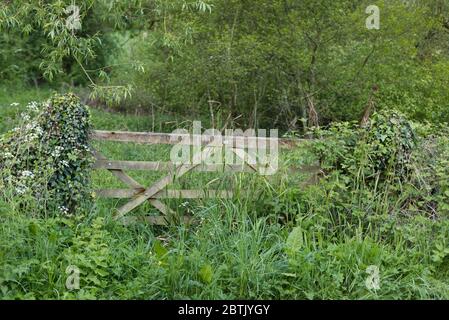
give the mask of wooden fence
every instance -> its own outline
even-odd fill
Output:
[[[124,217],[130,212],[147,201],[161,212],[163,216],[149,216],[140,218],[152,224],[167,225],[168,217],[173,216],[173,211],[159,199],[176,198],[194,199],[207,198],[229,198],[233,196],[232,191],[228,190],[174,190],[168,188],[174,181],[187,173],[192,171],[213,172],[242,172],[257,173],[262,167],[247,154],[246,150],[261,143],[266,146],[276,142],[279,149],[290,149],[306,141],[299,139],[281,139],[254,137],[221,136],[217,143],[217,136],[164,133],[109,131],[93,131],[90,139],[102,141],[129,142],[143,144],[182,144],[192,146],[199,145],[198,152],[192,156],[191,162],[183,164],[175,164],[171,162],[151,161],[125,161],[109,160],[97,150],[93,151],[97,160],[93,169],[105,169],[111,172],[114,176],[127,185],[129,189],[109,189],[97,190],[96,193],[99,197],[131,200],[118,209],[115,218],[127,223],[136,221],[137,217]],[[144,186],[131,177],[125,170],[165,171],[169,173],[150,186]],[[226,148],[240,158],[241,164],[206,164],[201,162],[218,150],[222,150]],[[300,169],[315,174],[319,170],[319,166],[305,166]],[[190,217],[183,217],[183,220],[188,221]]]

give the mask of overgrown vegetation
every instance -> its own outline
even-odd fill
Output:
[[[292,163],[303,163],[306,158],[320,157],[325,174],[319,184],[304,189],[298,186],[306,177],[283,170],[272,180],[242,175],[233,178],[239,195],[231,201],[171,202],[170,206],[184,213],[192,213],[201,222],[197,225],[173,225],[168,228],[156,228],[145,225],[126,227],[111,220],[114,206],[108,201],[98,201],[96,205],[70,219],[57,211],[43,219],[32,213],[40,210],[29,205],[25,211],[19,200],[8,193],[9,187],[1,190],[1,290],[3,298],[139,298],[224,298],[306,299],[367,298],[448,298],[449,226],[447,168],[449,145],[446,133],[435,127],[418,125],[410,122],[397,113],[381,113],[374,116],[367,127],[360,129],[354,125],[341,123],[330,129],[314,132],[324,140],[283,156],[283,168]],[[169,150],[140,148],[142,153],[132,151],[137,146],[98,146],[108,154],[140,160],[146,157],[165,157]],[[365,285],[366,267],[376,265],[380,270],[381,282],[379,290],[368,290]],[[69,290],[65,287],[67,266],[76,265],[81,271],[80,290]],[[209,175],[190,180],[194,187],[199,188],[216,177]],[[100,173],[93,178],[95,184],[111,180],[107,175]],[[134,172],[134,176],[143,183],[156,178]],[[120,119],[121,115],[108,115],[110,124]],[[94,126],[104,118],[93,116]],[[140,212],[147,214],[148,206]]]
[[[81,105],[78,98],[71,94],[63,96],[55,95],[44,103],[31,102],[27,107],[27,112],[21,114],[22,124],[0,137],[0,170],[0,185],[3,189],[11,191],[10,197],[21,198],[25,199],[24,204],[29,203],[30,198],[36,201],[40,209],[59,210],[65,214],[74,213],[81,201],[86,199],[89,194],[88,185],[89,185],[90,167],[93,158],[89,146],[89,113],[85,106]]]
[[[0,299],[449,299],[449,142],[448,117],[449,53],[448,49],[449,11],[447,1],[375,1],[380,10],[380,30],[370,30],[365,27],[367,1],[155,0],[86,0],[75,4],[79,7],[81,29],[68,27],[67,18],[74,15],[72,0],[50,1],[3,1],[0,5],[0,258]],[[178,189],[234,189],[234,199],[163,200],[175,213],[194,215],[196,223],[158,227],[141,223],[125,226],[112,219],[114,213],[126,200],[97,199],[93,189],[124,187],[109,171],[91,171],[91,147],[98,149],[110,160],[169,160],[171,146],[89,142],[89,129],[168,132],[181,128],[190,129],[193,120],[203,120],[203,127],[224,128],[278,128],[287,137],[313,138],[293,150],[281,152],[278,173],[269,177],[245,174],[192,172],[174,183]],[[128,171],[144,187],[164,176],[163,172]],[[322,168],[318,182],[311,184],[309,173],[289,169],[318,162]],[[141,205],[131,215],[158,214],[150,204]],[[79,289],[66,285],[75,270],[79,270]],[[379,270],[379,284],[373,287],[367,282],[373,269]]]
[[[352,200],[360,197],[359,201],[371,201],[380,196],[379,200],[384,201],[382,211],[386,213],[394,212],[408,216],[412,214],[423,214],[434,219],[448,217],[449,192],[447,188],[448,184],[448,130],[444,127],[428,125],[424,126],[409,121],[397,112],[383,112],[374,114],[367,127],[359,128],[356,124],[344,123],[335,124],[328,130],[317,130],[323,141],[315,144],[313,148],[319,156],[327,180],[337,178],[338,184],[337,189],[352,191],[343,196]],[[366,207],[366,213],[379,214],[377,207],[372,208]]]
[[[130,110],[144,110],[148,113],[172,112],[185,115],[208,116],[210,123],[220,128],[225,124],[241,127],[274,127],[305,132],[309,126],[327,124],[335,120],[354,120],[360,117],[371,96],[371,87],[376,86],[378,91],[372,98],[380,108],[394,108],[417,120],[447,121],[449,65],[448,43],[449,7],[446,0],[423,0],[415,1],[389,0],[375,1],[380,11],[380,29],[368,30],[364,24],[369,15],[364,12],[372,1],[346,0],[342,1],[252,0],[163,0],[129,1],[86,0],[78,2],[81,30],[64,28],[68,18],[74,16],[72,11],[66,11],[72,0],[44,3],[40,0],[0,3],[0,57],[1,81],[41,84],[49,81],[88,85],[97,103],[108,103]]]

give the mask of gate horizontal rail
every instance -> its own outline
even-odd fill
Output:
[[[123,142],[130,142],[144,144],[168,144],[201,145],[203,146],[211,144],[214,146],[214,140],[221,136],[222,143],[218,142],[216,146],[228,145],[237,148],[250,148],[259,144],[268,143],[276,141],[282,149],[290,149],[303,143],[312,141],[309,139],[280,138],[249,137],[245,136],[208,135],[200,134],[202,135],[193,134],[171,133],[138,132],[118,131],[113,131],[93,130],[90,137],[95,140]]]

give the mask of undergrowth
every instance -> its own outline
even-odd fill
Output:
[[[449,299],[449,188],[448,175],[449,144],[447,128],[412,123],[400,114],[383,112],[375,115],[367,127],[361,128],[351,123],[339,123],[328,129],[314,131],[318,141],[297,149],[282,158],[281,170],[273,177],[260,177],[241,174],[230,177],[237,196],[230,200],[208,199],[175,204],[180,212],[194,214],[197,224],[174,224],[164,228],[141,224],[124,226],[111,219],[116,203],[98,201],[94,204],[81,202],[76,214],[70,217],[57,212],[44,218],[30,213],[40,210],[29,206],[25,211],[17,194],[5,187],[0,190],[0,297],[6,299],[326,299]],[[322,173],[318,183],[304,187],[305,176],[286,170],[287,164],[303,164],[308,158],[321,161]],[[130,147],[106,146],[108,152],[138,160],[146,154],[130,151]],[[79,289],[69,289],[66,284],[72,266],[79,270]],[[379,269],[379,288],[366,286],[371,266]],[[194,183],[198,187],[219,177],[199,177]],[[99,180],[107,179],[105,175],[98,175]],[[167,152],[156,150],[160,156]]]

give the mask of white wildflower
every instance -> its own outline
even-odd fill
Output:
[[[67,215],[69,210],[67,207],[63,206],[59,206],[59,209],[62,213]]]
[[[22,113],[21,116],[22,120],[25,121],[29,121],[30,119],[30,118],[29,114],[26,113]]]
[[[13,107],[19,106],[19,103],[15,102],[13,103],[11,103],[10,106]]]
[[[25,170],[23,171],[22,171],[21,175],[23,176],[21,177],[28,178],[28,177],[33,178],[34,176],[34,175],[31,171]]]
[[[25,126],[26,131],[27,130],[34,130],[36,128],[37,124],[35,121],[33,121],[29,123]]]
[[[39,138],[42,134],[43,133],[42,128],[39,127],[37,123],[33,121],[33,122],[28,123],[24,128],[24,129],[26,133],[25,138],[25,142],[30,142]]]
[[[27,109],[33,112],[38,112],[39,110],[37,102],[33,101],[31,102],[27,105]]]
[[[36,126],[35,129],[35,131],[38,136],[42,136],[44,132],[43,133],[43,129],[39,126]]]
[[[51,155],[55,158],[58,158],[61,154],[61,153],[64,149],[64,148],[60,146],[56,146],[54,150]]]
[[[16,187],[16,192],[21,195],[25,193],[27,190],[28,189],[24,186],[20,186]]]

